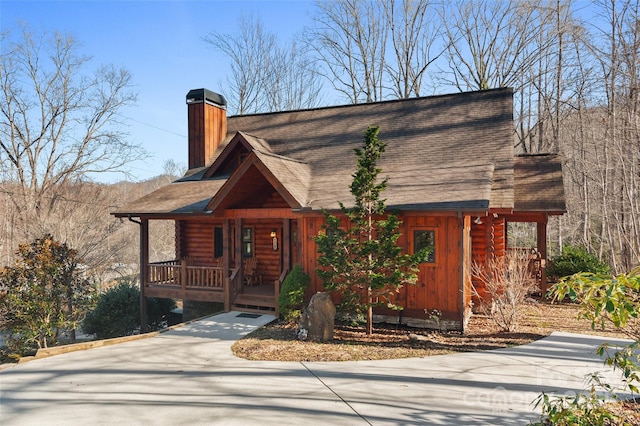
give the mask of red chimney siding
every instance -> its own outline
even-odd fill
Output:
[[[188,161],[189,169],[206,166],[211,163],[213,154],[226,135],[227,129],[226,110],[208,102],[202,101],[188,104]]]

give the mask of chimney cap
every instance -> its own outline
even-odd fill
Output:
[[[223,95],[214,92],[207,89],[201,88],[203,89],[196,89],[190,90],[186,96],[186,103],[189,104],[205,102],[211,103],[219,106],[225,108],[227,104],[226,100]]]

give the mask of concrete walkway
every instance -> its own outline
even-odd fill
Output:
[[[0,370],[0,424],[5,425],[252,425],[300,425],[313,424],[352,425],[417,424],[440,425],[525,425],[539,414],[531,403],[541,391],[572,392],[583,388],[585,374],[606,370],[594,352],[601,339],[590,336],[559,333],[525,346],[501,350],[397,360],[321,363],[247,361],[233,356],[229,348],[234,341],[256,328],[273,320],[272,316],[264,315],[258,318],[239,318],[237,311],[207,318],[150,338],[35,360]]]

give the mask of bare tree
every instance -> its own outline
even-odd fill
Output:
[[[439,18],[433,7],[432,1],[426,0],[402,0],[398,2],[391,0],[384,3],[384,10],[389,27],[396,61],[386,63],[386,71],[391,82],[393,93],[399,98],[408,98],[412,96],[420,96],[423,80],[429,67],[444,53],[445,49],[437,44],[440,40]]]
[[[272,65],[269,59],[270,52],[275,51],[277,44],[276,37],[265,30],[260,19],[242,15],[239,20],[237,34],[224,34],[212,32],[203,39],[229,58],[231,62],[230,75],[226,80],[226,87],[229,91],[226,95],[233,110],[240,114],[265,110],[265,100],[262,96],[264,83]]]
[[[601,29],[599,36],[594,37],[593,50],[602,71],[606,101],[606,116],[604,128],[604,139],[599,160],[601,164],[599,176],[603,196],[601,207],[603,214],[600,230],[601,241],[607,241],[610,254],[610,260],[615,271],[628,271],[636,263],[640,262],[640,223],[638,198],[640,153],[640,138],[638,113],[640,105],[637,93],[640,83],[640,52],[640,22],[638,1],[630,0],[608,0],[598,4],[608,26]],[[600,249],[604,250],[605,246],[601,245]]]
[[[574,45],[573,61],[576,78],[572,80],[564,79],[564,86],[571,89],[572,97],[565,102],[573,109],[563,122],[559,140],[569,167],[565,168],[569,213],[567,223],[577,224],[567,230],[567,237],[587,247],[609,262],[616,273],[630,270],[633,265],[640,263],[640,224],[638,194],[640,170],[640,142],[637,88],[640,63],[640,30],[637,1],[623,0],[609,0],[593,4],[599,16]]]
[[[320,89],[319,76],[303,49],[299,48],[299,44],[293,43],[289,46],[280,47],[277,37],[265,29],[260,19],[249,16],[242,16],[239,21],[238,32],[234,34],[225,34],[212,32],[203,39],[231,60],[231,71],[225,82],[225,94],[228,98],[231,109],[240,114],[288,109],[316,107],[319,103]]]
[[[308,41],[324,69],[323,74],[331,83],[336,91],[345,96],[352,103],[379,101],[383,99],[384,82],[383,78],[386,65],[385,53],[388,34],[388,28],[382,1],[354,0],[339,0],[330,2],[317,2],[318,15],[314,16],[314,25],[307,33]]]
[[[443,10],[443,25],[448,48],[447,55],[450,72],[444,82],[461,90],[483,90],[500,87],[512,87],[517,91],[521,85],[521,73],[529,68],[535,63],[539,50],[535,44],[539,26],[536,20],[536,9],[523,2],[482,0],[472,2],[461,0]]]
[[[472,273],[477,284],[472,289],[474,297],[480,302],[478,309],[494,321],[503,331],[512,332],[518,328],[518,320],[522,314],[522,307],[528,296],[539,288],[530,268],[530,259],[527,251],[514,250],[501,257],[493,257],[484,264],[472,263]]]
[[[57,33],[31,33],[28,27],[23,27],[21,32],[7,32],[2,35],[0,62],[0,162],[3,166],[0,190],[4,195],[5,207],[10,214],[3,217],[3,221],[11,221],[11,232],[16,234],[12,240],[16,243],[31,240],[43,232],[49,232],[64,241],[58,234],[66,227],[78,226],[70,214],[60,214],[61,211],[74,212],[64,205],[72,191],[76,197],[85,197],[88,203],[96,197],[78,189],[93,175],[108,172],[123,171],[126,164],[143,157],[144,150],[127,140],[118,112],[135,101],[135,95],[131,90],[131,77],[127,70],[104,66],[93,72],[88,70],[90,59],[78,52],[78,44],[72,37]]]
[[[273,111],[292,110],[317,107],[320,103],[322,86],[320,81],[320,77],[315,68],[315,64],[306,51],[299,43],[294,42],[288,47],[278,48],[272,52],[271,59],[273,66],[264,86],[264,94],[267,101],[267,111]]]

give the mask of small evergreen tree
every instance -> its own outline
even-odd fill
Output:
[[[369,127],[365,133],[363,147],[355,150],[357,165],[350,188],[354,198],[354,208],[347,209],[341,202],[340,207],[348,222],[346,227],[342,227],[342,220],[328,212],[324,213],[326,222],[321,233],[315,239],[320,255],[318,261],[318,273],[324,284],[324,288],[341,296],[341,308],[359,313],[367,313],[367,333],[372,334],[373,306],[387,306],[392,308],[401,309],[395,302],[395,296],[404,284],[414,284],[417,279],[417,260],[424,257],[424,253],[419,253],[412,256],[402,253],[402,249],[397,244],[401,222],[396,215],[385,212],[385,200],[380,197],[387,185],[387,178],[378,182],[378,177],[382,170],[377,167],[377,162],[387,145],[378,139],[379,127]]]
[[[95,287],[78,275],[76,251],[55,240],[49,233],[29,244],[21,244],[17,252],[18,258],[14,266],[0,268],[0,289],[4,289],[0,297],[0,310],[3,320],[1,326],[9,330],[10,334],[8,341],[11,348],[19,353],[23,353],[31,347],[44,348],[56,343],[60,332],[64,330],[73,330],[84,315],[95,291]]]
[[[304,294],[310,283],[310,277],[304,271],[300,265],[295,265],[285,279],[282,284],[278,300],[279,311],[281,316],[287,321],[294,322],[299,319],[304,302]]]

